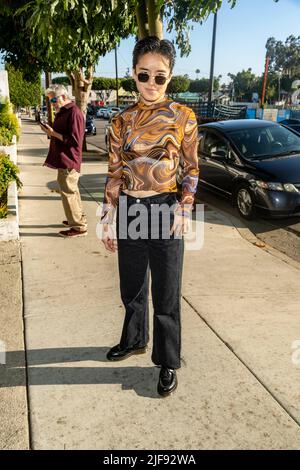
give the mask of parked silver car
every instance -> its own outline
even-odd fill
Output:
[[[121,108],[119,107],[112,107],[108,106],[104,111],[103,109],[103,117],[106,119],[108,119],[113,115],[121,111]]]
[[[106,113],[107,107],[103,106],[101,107],[99,107],[96,112],[96,117],[99,118],[103,118],[104,116],[105,111]]]

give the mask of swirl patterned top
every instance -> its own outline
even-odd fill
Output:
[[[177,183],[176,174],[180,160],[183,164],[182,197],[180,203],[182,207],[191,209],[197,187],[199,174],[197,153],[198,143],[198,130],[196,117],[192,109],[184,105],[168,99],[152,105],[147,105],[140,100],[112,117],[109,139],[109,158],[108,173],[105,186],[101,223],[112,223],[115,209],[118,203],[119,194],[122,189],[142,191],[177,192]]]

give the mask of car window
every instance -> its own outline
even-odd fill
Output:
[[[215,154],[221,151],[225,153],[223,155],[228,154],[228,145],[226,141],[217,135],[211,132],[207,132],[205,136],[203,147],[203,152],[213,158]]]
[[[231,132],[230,135],[235,144],[245,158],[253,158],[265,155],[274,156],[279,153],[297,150],[300,152],[300,137],[289,130],[279,125],[277,126],[269,126],[256,128],[252,128]]]

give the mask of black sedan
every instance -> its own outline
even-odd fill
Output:
[[[231,199],[241,215],[248,219],[254,218],[257,211],[263,215],[280,216],[300,215],[300,136],[294,131],[269,121],[245,119],[241,120],[223,121],[205,124],[199,127],[200,134],[199,151],[200,178],[199,182],[200,186],[213,190]]]
[[[95,135],[97,134],[97,130],[95,125],[94,122],[93,117],[89,115],[88,114],[86,118],[85,133],[88,134]]]

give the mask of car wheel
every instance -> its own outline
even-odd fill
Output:
[[[240,215],[244,218],[250,220],[254,218],[255,214],[255,209],[254,200],[249,187],[247,184],[242,184],[237,187],[234,194],[234,202],[237,208]]]

